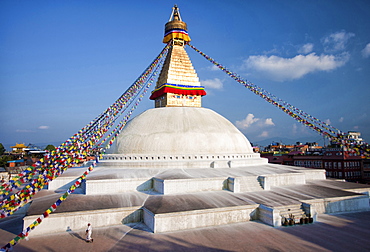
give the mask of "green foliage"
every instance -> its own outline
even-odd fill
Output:
[[[4,154],[6,150],[2,143],[0,143],[0,155],[3,155]]]
[[[14,160],[14,157],[10,155],[2,155],[4,156],[0,156],[0,167],[6,167],[7,165],[7,161],[11,161]]]
[[[55,150],[56,149],[54,145],[49,144],[49,145],[46,146],[44,150],[51,151]]]

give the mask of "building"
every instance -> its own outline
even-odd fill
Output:
[[[271,151],[262,153],[262,156],[268,158],[269,163],[279,164],[318,169],[325,169],[327,178],[331,178],[342,179],[347,181],[367,183],[369,179],[368,167],[368,159],[358,151],[349,147],[338,145],[331,145],[333,146],[324,148],[315,144],[307,144],[304,145],[300,144],[288,148],[284,145],[269,145],[266,150],[274,150],[274,152]],[[356,137],[360,135],[360,133],[356,133]],[[352,135],[350,131],[348,135]],[[272,149],[271,146],[275,147]]]
[[[361,144],[364,143],[362,137],[361,139],[361,134],[360,132],[352,131],[348,131],[346,135],[345,136],[345,137],[348,141],[353,142],[357,144]]]
[[[288,219],[292,222],[297,222],[309,215],[314,221],[319,214],[369,210],[369,188],[363,185],[325,180],[325,170],[273,164],[268,164],[268,160],[255,153],[248,139],[228,120],[214,111],[201,107],[201,99],[206,93],[199,84],[198,78],[184,47],[190,40],[186,25],[182,20],[176,5],[165,27],[164,42],[171,46],[151,97],[156,107],[145,111],[128,122],[117,138],[115,144],[76,191],[30,234],[39,235],[83,229],[88,221],[98,227],[137,223],[142,223],[150,232],[159,233],[215,226],[257,220],[272,226],[282,226]],[[63,175],[51,182],[41,196],[34,199],[28,210],[24,222],[26,227],[45,211],[45,207],[57,200],[72,181],[85,171],[86,167],[76,167],[66,171]]]
[[[370,184],[370,159],[369,157],[362,159],[363,163],[363,176],[364,182]]]
[[[11,146],[12,150],[12,153],[15,154],[24,154],[26,149],[27,149],[27,146],[23,143],[19,144],[17,142],[15,146]]]
[[[327,176],[335,178],[344,179],[348,181],[357,181],[357,182],[362,180],[362,157],[357,155],[357,153],[343,147],[341,148],[327,148],[323,156],[323,166],[327,172]]]

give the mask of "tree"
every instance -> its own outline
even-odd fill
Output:
[[[6,150],[4,147],[2,143],[0,143],[0,155],[3,155]]]
[[[0,167],[6,167],[7,165],[7,161],[11,161],[15,158],[13,156],[9,155],[4,155],[0,157]]]
[[[51,151],[55,150],[56,149],[54,145],[49,144],[49,145],[46,146],[44,150]]]

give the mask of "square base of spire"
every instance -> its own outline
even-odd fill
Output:
[[[165,93],[165,94],[155,99],[155,106],[156,108],[163,107],[201,107],[201,95],[185,95],[170,93]]]

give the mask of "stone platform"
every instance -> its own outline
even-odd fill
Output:
[[[318,220],[312,225],[300,225],[274,228],[257,221],[252,221],[233,224],[170,232],[152,234],[142,223],[131,225],[120,225],[105,227],[93,227],[93,233],[94,243],[88,243],[84,242],[86,228],[65,230],[59,233],[40,236],[32,236],[27,240],[21,240],[14,248],[13,252],[39,251],[37,252],[60,251],[135,251],[139,252],[164,251],[202,251],[206,252],[223,251],[323,251],[345,252],[350,251],[366,251],[370,246],[370,227],[370,211],[332,215],[320,214]],[[0,219],[0,244],[5,245],[21,231],[22,226],[15,221],[3,223]],[[11,232],[8,226],[18,229]]]
[[[89,221],[96,227],[100,227],[136,223],[144,223],[152,232],[157,233],[199,228],[252,221],[260,221],[272,226],[281,226],[284,218],[293,215],[297,222],[304,215],[310,215],[316,220],[321,213],[340,213],[369,210],[369,186],[325,179],[324,170],[267,164],[256,166],[249,166],[236,168],[172,169],[167,170],[157,169],[127,169],[98,166],[89,174],[85,182],[39,226],[29,235],[34,236],[60,232],[70,229],[74,230],[84,228]],[[24,222],[25,227],[36,219],[48,208],[54,203],[78,175],[82,174],[85,168],[71,168],[50,184],[48,190],[41,191],[34,199],[27,212]]]

